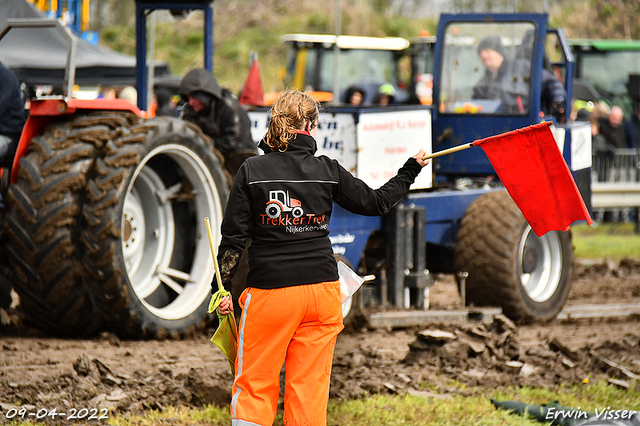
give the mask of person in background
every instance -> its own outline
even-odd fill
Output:
[[[616,105],[613,105],[607,117],[600,118],[599,123],[599,130],[606,140],[608,144],[612,145],[615,148],[627,148],[625,133],[624,129],[622,125],[624,116],[622,108]]]
[[[221,88],[212,73],[205,69],[193,69],[184,76],[180,84],[180,94],[187,102],[182,119],[196,124],[209,136],[213,139],[216,149],[225,157],[225,167],[234,176],[242,162],[249,156],[257,155],[257,147],[251,135],[251,121],[247,113],[240,104],[237,98],[227,90]]]
[[[222,238],[218,251],[221,282],[228,291],[246,243],[250,237],[248,287],[239,297],[242,313],[240,321],[236,375],[233,382],[231,408],[232,426],[272,425],[277,411],[280,372],[284,362],[286,372],[284,391],[284,425],[325,426],[332,358],[337,335],[343,328],[340,286],[337,265],[328,235],[333,202],[354,213],[371,216],[384,215],[407,194],[410,186],[426,163],[423,149],[407,160],[396,176],[375,191],[327,156],[315,156],[319,104],[306,93],[290,90],[282,93],[272,106],[267,134],[260,145],[266,155],[248,158],[241,166],[232,185],[221,229]],[[218,312],[225,315],[233,306],[230,295],[221,301]],[[287,210],[277,201],[279,193],[295,208]],[[215,276],[212,286],[217,289]]]
[[[125,86],[119,93],[117,97],[120,99],[124,99],[130,101],[133,105],[137,105],[137,91],[134,87],[130,86]]]
[[[592,153],[594,154],[595,158],[594,170],[596,171],[598,177],[598,181],[605,181],[607,178],[606,173],[609,167],[609,165],[614,156],[615,148],[613,145],[609,144],[605,137],[600,132],[597,115],[591,113],[585,109],[581,109],[578,113],[578,117],[579,121],[589,121],[591,125],[592,145]]]
[[[155,91],[156,101],[157,106],[156,109],[156,116],[169,116],[176,117],[176,103],[174,100],[173,94],[171,90],[167,88],[163,87],[156,87]]]
[[[355,85],[350,87],[346,90],[345,97],[345,102],[350,106],[361,106],[364,101],[366,94],[363,88],[359,86]]]
[[[108,86],[102,86],[99,88],[99,92],[97,98],[97,99],[112,100],[117,98],[116,93],[116,89],[112,87]]]
[[[513,114],[524,114],[528,112],[530,85],[529,81],[531,64],[528,59],[507,60],[505,56],[505,50],[500,36],[493,35],[483,38],[478,46],[478,55],[485,68],[485,75],[475,84],[472,99],[501,100],[501,112]],[[561,121],[565,121],[566,99],[566,92],[558,79],[545,69],[542,69],[541,96],[542,111],[546,114],[551,114]]]
[[[11,167],[13,160],[26,118],[20,85],[14,73],[8,68],[4,64],[0,63],[0,167]]]
[[[392,103],[395,99],[396,94],[395,89],[392,84],[386,83],[379,87],[378,92],[375,98],[374,97],[373,103],[380,106],[386,106]]]

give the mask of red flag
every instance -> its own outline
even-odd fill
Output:
[[[586,220],[589,225],[593,222],[567,165],[562,156],[550,128],[550,122],[546,122],[473,142],[474,146],[481,146],[508,192],[521,211],[533,230],[539,237],[552,230],[567,230],[574,221]]]
[[[239,100],[240,104],[253,105],[260,106],[264,105],[264,94],[260,76],[258,60],[256,59],[252,64]]]

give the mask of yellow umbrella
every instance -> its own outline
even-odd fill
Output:
[[[236,321],[233,311],[229,310],[227,314],[222,315],[217,311],[218,318],[219,322],[218,327],[211,340],[223,353],[226,357],[230,366],[232,375],[235,377],[235,362],[237,354],[238,341]],[[218,306],[224,297],[230,296],[230,292],[225,290],[221,281],[220,272],[214,245],[209,219],[205,218],[209,241],[215,269],[215,273],[218,287],[218,291],[214,293],[210,302],[208,312],[212,313],[217,310]]]

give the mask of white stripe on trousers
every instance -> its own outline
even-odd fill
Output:
[[[248,291],[243,311],[241,326],[239,331],[238,352],[238,368],[236,374],[236,378],[242,374],[243,364],[243,357],[244,335],[247,313],[251,299],[251,295]],[[242,389],[236,385],[237,389],[236,393],[233,395],[231,404],[232,414],[232,426],[252,426],[255,424],[236,419],[237,415],[237,407],[238,399]],[[241,423],[235,423],[237,422],[243,422]]]

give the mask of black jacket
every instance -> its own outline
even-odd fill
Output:
[[[483,76],[474,87],[473,94],[473,99],[501,100],[501,112],[511,114],[522,114],[528,111],[528,105],[530,86],[528,79],[526,77],[530,75],[530,66],[527,61],[523,60],[509,61],[505,58],[497,72],[493,75],[488,69]]]
[[[17,142],[21,134],[26,119],[24,109],[24,103],[22,99],[18,81],[12,71],[0,63],[0,134],[9,137]]]
[[[405,196],[421,169],[417,161],[411,157],[394,177],[377,190],[372,189],[333,160],[325,156],[314,156],[317,142],[308,134],[298,134],[285,152],[267,150],[266,155],[248,158],[240,168],[232,186],[222,226],[222,239],[218,254],[222,283],[228,291],[246,240],[250,237],[248,286],[268,289],[338,280],[337,268],[328,234],[333,202],[354,213],[372,216],[385,214]]]
[[[528,112],[530,93],[531,62],[524,59],[517,59],[511,62],[505,59],[496,73],[492,74],[487,70],[483,76],[474,87],[473,99],[480,99],[501,100],[501,112],[509,114],[523,114]],[[546,113],[553,113],[556,108],[565,107],[566,101],[566,93],[560,81],[544,68],[541,77],[541,108]]]
[[[257,153],[257,149],[251,134],[251,121],[247,113],[242,107],[239,102],[228,90],[220,88],[214,76],[207,69],[195,69],[186,74],[180,85],[180,93],[185,97],[194,92],[203,92],[211,96],[211,105],[204,111],[196,112],[187,105],[183,118],[198,125],[205,133],[213,139],[216,147],[225,157],[232,152],[250,152]]]

